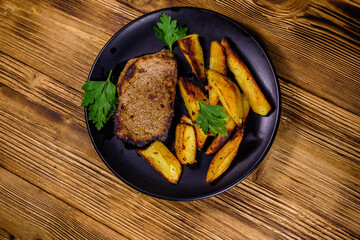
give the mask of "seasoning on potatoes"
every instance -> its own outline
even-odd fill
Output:
[[[271,107],[269,103],[265,97],[263,93],[257,84],[249,69],[248,68],[239,56],[230,45],[230,44],[227,38],[222,38],[221,44],[225,49],[227,57],[227,63],[230,70],[234,75],[241,89],[245,94],[249,102],[251,109],[256,113],[265,116],[268,114],[271,109]]]
[[[248,100],[245,94],[243,92],[242,94],[243,110],[243,123],[245,123],[245,121],[249,113],[250,107],[249,101]]]
[[[197,100],[198,98],[201,102],[208,103],[208,99],[204,93],[200,88],[189,81],[183,78],[179,78],[178,83],[180,94],[181,95],[183,100],[184,100],[185,106],[187,110],[195,128],[196,133],[197,147],[198,150],[201,150],[203,147],[207,138],[207,135],[203,133],[203,132],[200,128],[200,127],[195,125],[195,122],[199,114],[200,108],[199,104]]]
[[[228,140],[235,129],[237,125],[236,124],[232,119],[232,118],[228,117],[230,118],[225,119],[226,123],[226,130],[228,134],[229,135],[225,136],[218,135],[214,138],[210,144],[210,145],[205,153],[206,154],[210,155],[211,154],[215,154]]]
[[[182,164],[192,164],[196,163],[196,136],[194,126],[188,124],[180,123],[176,125],[175,138],[175,146],[174,146],[177,158]]]
[[[137,149],[137,152],[145,159],[149,162],[152,167],[156,170],[172,184],[176,184],[181,176],[182,170],[182,166],[178,160],[173,154],[161,141],[156,141],[151,144],[145,149]]]
[[[219,150],[210,163],[206,178],[206,182],[208,183],[212,182],[222,175],[229,167],[237,154],[241,141],[242,141],[245,127],[243,124],[241,127],[237,129],[233,136],[229,139],[225,145]]]
[[[224,49],[219,42],[215,41],[212,41],[210,47],[209,70],[210,69],[216,71],[224,75],[227,75],[227,71],[226,54]],[[219,98],[215,90],[211,87],[210,86],[209,93],[209,101],[210,105],[217,105],[219,102]]]
[[[208,79],[210,85],[214,88],[216,92],[219,97],[220,101],[226,110],[227,112],[237,125],[239,125],[242,123],[243,113],[243,108],[242,97],[239,89],[237,85],[225,76],[213,70],[207,69],[206,72]]]
[[[190,34],[192,35],[187,35],[187,36],[178,40],[177,41],[178,44],[180,48],[187,60],[191,67],[193,72],[198,79],[202,82],[205,82],[206,78],[204,61],[203,50],[200,43],[198,34]]]

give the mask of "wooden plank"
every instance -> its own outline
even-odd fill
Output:
[[[84,117],[84,112],[81,106],[81,98],[77,91],[72,88],[45,75],[21,63],[10,57],[0,53],[0,72],[1,76],[0,83],[10,87],[14,91],[25,97],[19,97],[19,103],[23,108],[20,114],[27,116],[27,109],[31,107],[36,113],[51,118],[57,125],[48,125],[46,121],[33,123],[36,129],[46,128],[50,131],[54,140],[61,141],[65,143],[62,148],[67,151],[71,151],[75,154],[80,154],[84,156],[98,168],[106,169],[96,154],[92,145],[89,139]],[[62,136],[68,136],[73,135],[73,139],[62,139]],[[78,142],[74,149],[73,141]],[[29,106],[27,102],[32,102]]]
[[[5,84],[21,94],[26,95],[30,101],[35,102],[48,109],[59,113],[65,120],[69,119],[77,125],[84,128],[84,111],[81,105],[81,94],[79,90],[74,88],[59,81],[53,79],[16,60],[11,57],[4,54],[0,53],[1,78],[1,83]]]
[[[47,0],[40,3],[36,1],[32,1],[31,6],[38,5],[40,9],[44,8],[46,13],[46,11],[53,11],[57,13],[56,17],[51,16],[51,18],[56,18],[57,22],[62,22],[67,18],[66,22],[71,26],[79,22],[83,23],[92,29],[95,25],[99,30],[111,35],[118,31],[121,28],[118,26],[123,26],[132,20],[143,14],[143,12],[136,10],[126,2],[101,0],[95,1],[91,0],[69,1],[55,0],[47,1]],[[87,29],[82,27],[78,29],[86,30]]]
[[[351,237],[357,237],[357,227],[360,223],[358,204],[359,194],[356,190],[359,183],[359,135],[360,117],[333,105],[291,84],[281,81],[283,100],[282,122],[275,143],[260,168],[245,181],[230,191],[213,198],[191,202],[174,202],[155,199],[137,192],[124,184],[106,169],[92,147],[84,125],[80,123],[78,115],[81,110],[76,108],[70,111],[74,116],[67,115],[65,110],[58,106],[57,101],[71,101],[74,95],[58,93],[60,99],[54,99],[52,95],[42,94],[52,87],[57,81],[44,75],[6,55],[1,55],[0,60],[0,166],[28,181],[64,202],[121,234],[134,238],[162,237],[167,238],[181,237],[199,239],[232,238],[237,235],[244,239],[250,236],[257,239],[294,238],[301,236],[308,238],[323,236],[336,239]],[[10,77],[18,78],[18,84],[14,84]],[[34,75],[43,80],[35,80]]]
[[[360,168],[360,120],[358,116],[330,104],[323,100],[319,99],[292,85],[282,82],[283,106],[282,121],[273,147],[267,158],[249,178],[255,182],[269,189],[274,189],[281,195],[287,196],[302,207],[325,218],[329,221],[339,226],[350,233],[352,229],[356,229],[360,223],[360,211],[358,207],[360,194],[357,190],[360,182],[359,172]],[[330,212],[336,212],[335,216]]]
[[[118,233],[88,216],[80,211],[65,203],[35,186],[20,178],[0,167],[0,175],[2,176],[0,180],[0,208],[2,212],[0,215],[0,225],[11,233],[7,236],[12,236],[12,238],[27,239],[115,239],[124,238],[125,236]]]
[[[12,56],[22,62],[35,67],[39,71],[46,75],[50,75],[56,79],[78,90],[79,90],[87,77],[92,64],[100,50],[115,32],[131,20],[141,14],[135,11],[131,11],[125,6],[118,3],[100,4],[95,1],[91,2],[69,1],[65,3],[62,1],[35,1],[4,1],[0,2],[0,51]],[[108,24],[111,23],[112,27]]]
[[[5,240],[14,239],[14,237],[8,233],[5,229],[1,228],[0,229],[0,240]]]

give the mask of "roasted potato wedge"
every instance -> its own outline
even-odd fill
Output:
[[[210,87],[208,91],[209,95],[209,104],[214,106],[219,104],[219,96],[217,94],[215,89],[213,89],[215,88],[211,86],[209,82],[209,85]]]
[[[227,67],[225,50],[224,49],[219,42],[215,41],[212,41],[210,47],[209,69],[216,71],[224,75],[227,75]],[[218,105],[219,101],[219,97],[214,89],[210,88],[209,93],[209,101],[210,105]]]
[[[191,119],[187,116],[186,115],[182,115],[180,119],[180,123],[184,124],[193,125],[193,123]]]
[[[200,107],[197,101],[197,97],[201,102],[207,103],[208,105],[208,100],[206,96],[202,90],[200,88],[189,81],[185,79],[180,77],[178,81],[178,85],[179,87],[180,93],[184,101],[185,105],[186,108],[192,121],[195,122],[197,117],[199,113]]]
[[[225,119],[226,123],[226,130],[228,134],[227,136],[222,136],[218,135],[214,138],[210,144],[210,145],[205,153],[206,154],[210,155],[211,154],[215,154],[228,140],[235,129],[237,125],[236,124],[232,119],[232,118],[228,117],[230,118]]]
[[[206,78],[204,61],[203,50],[200,43],[198,34],[191,34],[181,39],[177,40],[177,42],[182,52],[191,66],[192,70],[195,75],[201,82],[205,82]]]
[[[210,47],[210,54],[209,65],[209,69],[216,71],[226,76],[227,75],[227,71],[226,54],[225,50],[221,45],[220,43],[216,41],[212,41]]]
[[[210,145],[205,153],[208,154],[213,154],[217,152],[226,142],[230,137],[232,132],[235,130],[236,126],[235,122],[230,118],[227,118],[226,121],[226,125],[228,136],[221,136],[219,135],[214,138],[210,144]],[[246,95],[242,93],[241,96],[242,94],[243,112],[244,112],[242,121],[243,123],[241,124],[244,124],[249,112],[250,106],[248,101]]]
[[[151,166],[165,177],[170,183],[175,184],[177,183],[179,179],[182,172],[182,167],[179,161],[167,147],[163,143],[159,141],[155,141],[145,149],[137,149],[137,152],[145,159],[149,162]]]
[[[205,134],[200,127],[201,126],[196,126],[196,124],[188,117],[184,115],[180,118],[180,123],[185,123],[191,125],[193,125],[195,129],[196,137],[196,146],[198,150],[202,150],[203,146],[204,146],[208,136],[210,135]]]
[[[249,113],[250,109],[250,105],[248,100],[245,94],[243,93],[242,94],[243,111],[243,123],[244,123]]]
[[[239,89],[235,83],[225,76],[213,70],[207,69],[206,72],[209,84],[213,87],[219,97],[220,101],[226,110],[227,112],[237,125],[239,125],[242,123],[243,113],[243,108],[242,97]]]
[[[227,57],[227,63],[230,70],[234,75],[240,87],[245,94],[253,111],[258,114],[265,116],[268,114],[271,109],[271,107],[269,103],[260,89],[251,73],[245,64],[239,56],[230,45],[230,44],[227,38],[222,38],[221,44],[225,49]]]
[[[203,133],[199,126],[196,126],[195,123],[199,113],[200,107],[198,103],[197,98],[202,102],[208,104],[208,100],[204,93],[199,87],[188,81],[183,78],[179,78],[178,82],[180,93],[184,101],[187,110],[195,128],[196,133],[197,145],[197,149],[200,150],[202,149],[204,145],[207,138],[207,134]]]
[[[192,164],[196,163],[196,137],[195,130],[193,125],[191,125],[179,123],[176,127],[175,136],[175,146],[174,146],[177,158],[182,164]]]
[[[203,148],[208,137],[208,135],[204,133],[200,127],[201,126],[196,126],[195,122],[194,124],[196,135],[196,140],[197,148],[198,150],[202,150],[202,148]]]
[[[209,167],[206,178],[206,182],[208,183],[212,182],[224,173],[229,167],[236,155],[238,151],[241,141],[242,141],[245,128],[243,124],[240,128],[238,128],[234,134],[228,141],[217,153],[212,160]]]

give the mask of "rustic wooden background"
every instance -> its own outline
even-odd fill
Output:
[[[252,0],[248,1],[180,0],[169,1],[149,0],[42,0],[0,0],[0,239],[257,239],[360,239],[360,233],[360,27],[360,2],[356,0]],[[111,36],[124,25],[150,11],[172,6],[193,6],[214,10],[239,22],[261,43],[273,63],[281,86],[282,100],[282,114],[278,134],[272,147],[262,164],[243,182],[225,193],[204,200],[185,202],[176,202],[157,199],[135,191],[113,175],[99,158],[90,142],[81,105],[82,86],[98,53]]]

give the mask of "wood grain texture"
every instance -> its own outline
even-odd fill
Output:
[[[99,7],[95,6],[90,2],[83,3],[76,1],[68,1],[69,7],[61,1],[2,1],[0,4],[1,19],[0,28],[0,41],[1,51],[12,56],[28,65],[33,66],[39,71],[45,74],[53,77],[79,90],[82,85],[83,79],[86,79],[91,66],[97,55],[101,49],[114,33],[122,26],[136,17],[140,16],[140,14],[135,15],[130,11],[126,11],[128,15],[121,12],[117,12],[110,6],[103,4]],[[110,30],[110,25],[104,26],[100,24],[111,23],[114,30]],[[94,19],[93,12],[101,14]],[[125,10],[120,4],[119,8]],[[61,10],[64,7],[67,11]]]
[[[13,236],[6,231],[5,229],[1,228],[0,231],[0,240],[8,240],[12,238]]]
[[[45,191],[34,186],[24,180],[5,170],[0,167],[0,173],[2,177],[0,181],[0,208],[3,209],[0,219],[1,226],[9,231],[11,235],[21,239],[69,239],[69,235],[73,239],[118,239],[125,236],[119,234],[76,209],[59,200]],[[27,226],[22,226],[25,221]]]
[[[48,1],[0,1],[0,239],[207,239],[359,239],[360,217],[360,110],[360,98],[358,66],[360,62],[359,39],[359,3],[350,1],[264,1],[148,1]],[[83,83],[97,54],[112,35],[125,24],[147,12],[170,6],[196,6],[214,10],[228,16],[242,24],[261,42],[271,59],[279,78],[282,96],[282,114],[278,133],[272,148],[263,162],[245,181],[228,191],[215,197],[198,201],[180,202],[160,200],[137,192],[115,177],[100,160],[90,141],[84,120],[84,112],[80,106]]]

